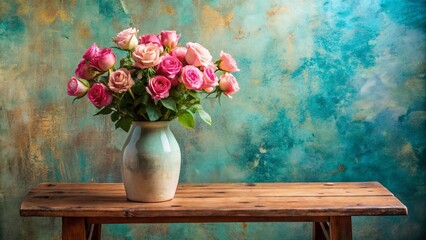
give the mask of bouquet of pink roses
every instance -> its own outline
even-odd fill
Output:
[[[116,127],[128,131],[133,121],[169,121],[177,118],[182,125],[189,128],[193,128],[195,124],[194,116],[196,112],[206,123],[211,124],[211,117],[203,110],[201,94],[207,95],[202,99],[211,97],[220,99],[221,95],[224,94],[229,97],[240,89],[235,77],[231,73],[239,70],[235,61],[231,55],[222,51],[218,60],[213,63],[211,53],[200,44],[188,42],[185,47],[177,45],[180,35],[173,31],[162,31],[159,35],[153,34],[137,37],[138,30],[134,28],[129,28],[119,33],[113,40],[117,45],[116,49],[126,52],[125,56],[119,62],[118,68],[116,68],[116,57],[111,48],[99,48],[95,43],[87,49],[75,71],[76,77],[72,77],[68,82],[67,89],[68,95],[77,97],[73,100],[82,98],[87,95],[90,102],[101,110],[94,115],[103,114],[111,114],[111,118]],[[215,76],[218,71],[223,73],[219,76]]]

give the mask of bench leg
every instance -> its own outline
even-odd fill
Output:
[[[86,231],[85,218],[73,217],[63,217],[62,220],[62,239],[65,240],[85,240],[86,238]]]
[[[330,239],[333,240],[352,240],[352,230],[351,217],[346,216],[344,217],[330,217]]]

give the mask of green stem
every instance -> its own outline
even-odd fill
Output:
[[[133,99],[134,101],[135,99],[135,97],[130,87],[129,90],[128,90]]]

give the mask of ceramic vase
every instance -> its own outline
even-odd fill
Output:
[[[178,183],[181,163],[181,154],[179,145],[169,127],[170,121],[144,122],[146,121],[134,121],[131,128],[122,150],[122,176],[127,198],[132,201],[143,202],[160,202],[170,200],[174,197]]]

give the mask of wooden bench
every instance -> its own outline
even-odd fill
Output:
[[[127,201],[123,184],[109,183],[43,183],[33,188],[23,201],[20,210],[21,216],[62,217],[62,239],[101,239],[101,224],[130,223],[191,223],[214,222],[313,222],[313,239],[319,240],[328,239],[336,240],[341,239],[345,240],[352,239],[352,231],[351,216],[408,215],[407,208],[388,190],[377,182],[349,182],[347,183],[224,183],[202,184],[179,184],[174,200],[158,203],[142,203]]]

